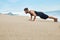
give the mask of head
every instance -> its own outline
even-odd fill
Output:
[[[28,8],[24,8],[24,10],[26,14],[29,13],[29,9]]]

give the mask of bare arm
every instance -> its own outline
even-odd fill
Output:
[[[35,15],[33,21],[35,21],[36,17]]]
[[[35,21],[36,17],[36,15],[34,11],[30,11],[31,13],[34,17],[33,21]]]
[[[29,18],[30,22],[32,19],[32,15],[30,13],[30,20]]]
[[[31,21],[32,19],[32,14],[31,16]]]

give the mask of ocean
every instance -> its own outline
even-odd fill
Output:
[[[58,18],[59,23],[60,21],[60,11],[49,11],[51,12],[46,12],[44,13],[50,16],[52,16]]]
[[[52,16],[58,18],[59,23],[60,21],[60,10],[56,10],[58,11],[54,11],[44,12],[44,13],[50,16]],[[15,12],[15,14],[11,12],[7,13],[0,13],[0,14],[4,14],[12,16],[30,16],[28,15],[27,15],[23,12]],[[49,20],[50,20],[50,19],[49,18]]]

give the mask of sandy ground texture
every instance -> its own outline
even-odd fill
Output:
[[[28,21],[29,17],[17,16],[12,16],[4,15],[0,15],[0,40],[60,40],[60,22],[56,22],[45,20],[38,20],[34,22],[30,21]]]

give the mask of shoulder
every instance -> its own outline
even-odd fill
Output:
[[[30,10],[31,13],[35,11],[34,10]]]

